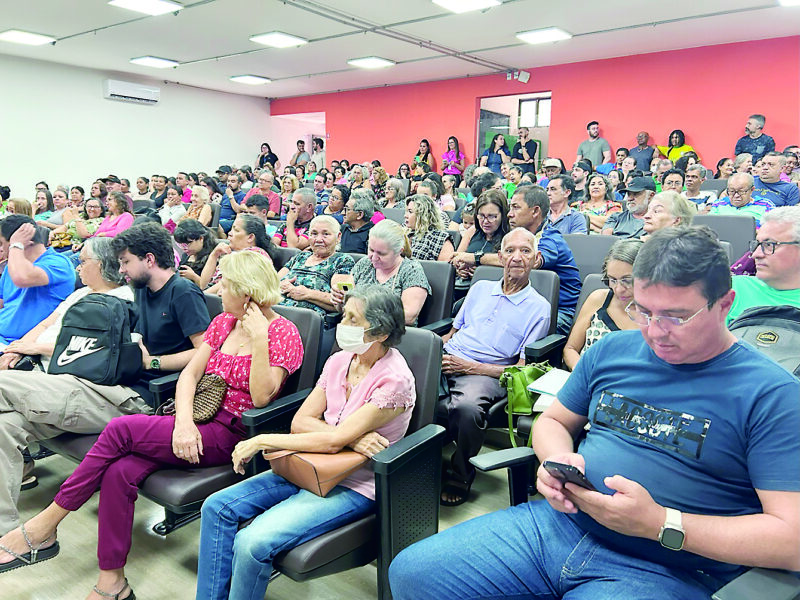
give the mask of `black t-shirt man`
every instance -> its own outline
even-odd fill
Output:
[[[369,233],[374,224],[370,221],[368,221],[358,229],[353,231],[347,223],[344,223],[341,228],[341,234],[340,251],[345,252],[366,254]]]
[[[538,145],[536,141],[529,139],[524,145],[530,159],[534,159],[534,162],[528,163],[517,163],[514,165],[521,168],[523,172],[535,172],[535,156],[537,151]],[[522,153],[522,146],[519,141],[514,146],[512,152],[511,159],[526,160]]]

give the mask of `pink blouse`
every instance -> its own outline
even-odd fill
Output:
[[[391,445],[403,438],[408,427],[416,397],[414,377],[399,350],[391,349],[373,365],[366,377],[351,390],[350,397],[346,397],[347,374],[354,353],[340,351],[329,358],[317,383],[326,393],[327,406],[323,416],[327,424],[336,426],[367,403],[372,404],[382,409],[407,408],[404,412],[385,425],[374,430],[387,439]],[[374,474],[370,469],[364,466],[345,479],[340,484],[359,493],[368,498],[375,500]]]
[[[204,373],[219,375],[225,380],[228,386],[222,408],[228,412],[237,416],[254,406],[250,394],[249,380],[252,355],[233,355],[222,353],[220,348],[234,327],[237,319],[229,313],[221,313],[211,322],[204,336],[204,340],[213,350]],[[296,326],[288,320],[280,316],[269,324],[268,332],[269,340],[268,345],[270,365],[284,368],[290,375],[302,365],[304,351],[302,341]]]
[[[93,237],[97,237],[101,233],[105,233],[105,237],[113,237],[132,226],[135,217],[130,212],[125,212],[116,217],[110,215],[106,217],[93,235]]]

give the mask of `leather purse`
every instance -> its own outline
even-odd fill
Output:
[[[223,378],[215,374],[204,374],[198,382],[196,388],[193,403],[193,422],[198,423],[204,423],[211,420],[218,412],[222,406],[227,388],[227,384]],[[155,415],[175,415],[175,403],[174,399],[163,403],[156,411]]]
[[[280,450],[268,453],[263,453],[263,457],[270,462],[271,470],[288,481],[321,497],[325,497],[335,486],[363,465],[369,459],[365,456],[352,450],[343,450],[335,454],[303,452],[288,450]]]

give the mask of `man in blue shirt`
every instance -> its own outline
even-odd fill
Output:
[[[583,214],[569,206],[575,187],[571,176],[557,175],[548,181],[545,188],[550,204],[546,227],[553,227],[563,234],[578,233],[587,234],[587,222]]]
[[[536,485],[545,500],[528,502],[463,523],[407,548],[395,558],[389,575],[394,600],[502,598],[615,598],[703,600],[751,566],[799,571],[800,567],[800,519],[796,518],[800,495],[800,381],[753,347],[738,341],[727,329],[724,321],[734,299],[727,254],[710,231],[704,228],[666,228],[653,234],[637,255],[633,270],[633,300],[626,311],[640,329],[609,333],[588,349],[550,407],[536,421],[531,439],[539,460],[561,463],[584,475],[595,491],[561,480],[540,466]],[[575,441],[591,426],[575,452]]]
[[[637,135],[637,146],[629,149],[629,156],[633,158],[636,162],[636,169],[646,172],[650,170],[650,162],[651,164],[655,152],[655,148],[649,144],[649,133],[645,131],[640,131]]]
[[[233,222],[240,211],[244,207],[242,203],[246,194],[241,188],[242,182],[238,174],[233,173],[228,175],[227,180],[227,185],[220,201],[220,213],[219,224],[226,234],[230,232]]]
[[[557,332],[568,335],[574,317],[574,313],[581,286],[580,275],[572,252],[560,232],[552,227],[544,227],[545,219],[550,207],[547,193],[539,185],[524,185],[519,187],[510,201],[508,217],[512,227],[523,227],[537,236],[539,256],[533,268],[555,271],[559,278],[559,298]]]
[[[775,150],[775,143],[773,138],[763,133],[763,129],[765,124],[765,116],[760,114],[754,114],[749,116],[748,120],[745,126],[745,135],[736,142],[734,154],[737,155],[744,153],[748,153],[752,155],[753,164],[761,158],[768,153]]]
[[[525,363],[524,347],[545,336],[549,330],[551,309],[550,304],[530,286],[529,275],[538,256],[535,235],[522,228],[510,231],[502,240],[499,256],[503,271],[503,281],[479,281],[472,285],[450,331],[443,337],[445,354],[442,359],[442,369],[449,387],[449,396],[438,403],[437,414],[447,425],[449,434],[457,446],[450,462],[451,470],[443,487],[441,500],[444,505],[453,506],[466,502],[476,472],[468,460],[478,454],[485,436],[487,411],[491,406],[505,397],[505,389],[500,386],[499,379],[506,366]]]
[[[23,215],[9,215],[0,225],[0,243],[2,254],[8,257],[7,267],[0,278],[0,349],[11,342],[19,339],[45,318],[75,289],[75,270],[69,259],[44,246],[44,233],[38,230],[33,219]]]
[[[797,205],[800,200],[800,189],[795,183],[780,181],[780,175],[786,162],[786,157],[780,152],[769,152],[762,160],[762,169],[759,176],[754,177],[754,183],[753,194],[771,201],[776,207]]]

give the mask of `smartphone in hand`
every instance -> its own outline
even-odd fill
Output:
[[[596,489],[581,471],[575,466],[553,461],[545,461],[542,465],[549,474],[563,483],[572,483],[589,490],[593,491],[597,491]]]

